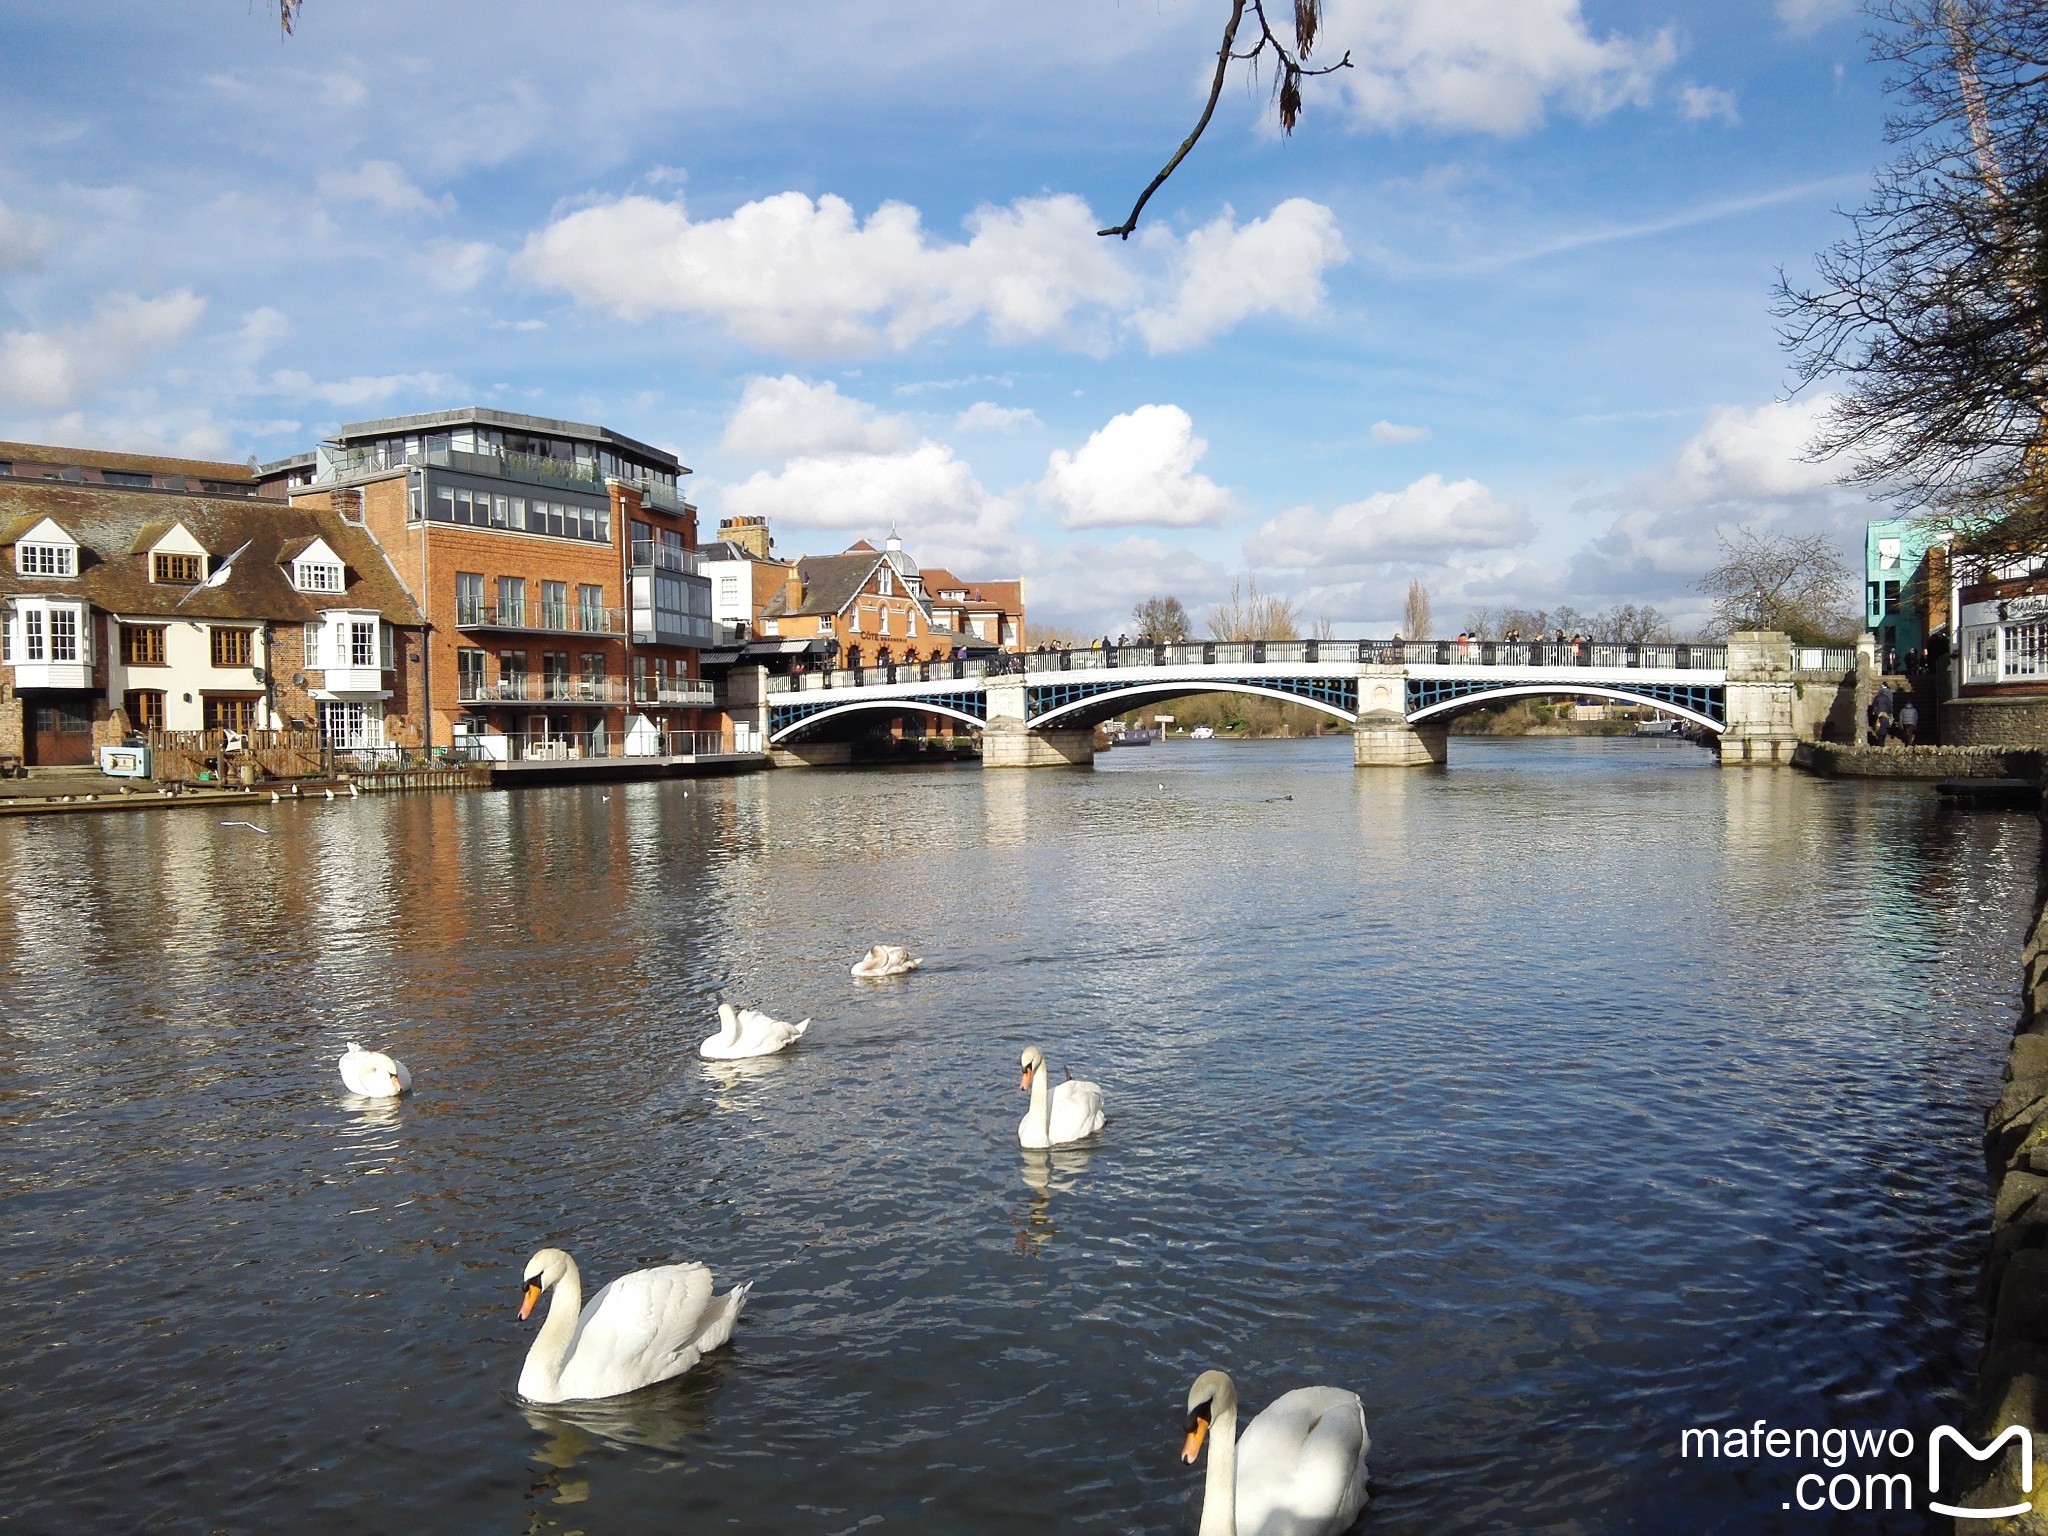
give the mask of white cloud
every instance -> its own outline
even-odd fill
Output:
[[[501,260],[501,252],[489,243],[438,238],[426,243],[414,257],[414,262],[436,288],[446,292],[467,292],[477,287]]]
[[[1396,492],[1380,492],[1320,515],[1311,508],[1293,508],[1266,522],[1246,545],[1255,565],[1308,570],[1392,561],[1443,562],[1456,553],[1510,548],[1528,542],[1535,530],[1522,508],[1499,500],[1482,483],[1469,478],[1447,483],[1440,474],[1429,474]]]
[[[863,222],[842,198],[787,192],[746,204],[724,218],[692,221],[683,203],[632,195],[569,213],[529,237],[514,263],[521,276],[630,321],[674,313],[714,321],[745,343],[803,356],[848,355],[886,346],[901,349],[934,332],[981,320],[998,343],[1043,340],[1100,351],[1122,325],[1132,326],[1155,352],[1190,347],[1256,314],[1309,314],[1323,299],[1322,272],[1347,254],[1330,209],[1303,199],[1287,199],[1268,216],[1239,227],[1228,213],[1183,239],[1156,227],[1134,248],[1096,236],[1099,220],[1079,198],[1063,194],[980,208],[969,219],[964,243],[932,239],[913,206],[885,202]]]
[[[333,171],[322,174],[315,183],[320,197],[328,203],[358,202],[372,205],[391,213],[424,212],[446,212],[453,202],[445,197],[438,202],[428,197],[395,162],[371,159],[355,171]]]
[[[1428,438],[1431,429],[1417,425],[1399,424],[1383,419],[1374,423],[1370,429],[1370,436],[1375,443],[1386,445],[1406,444]]]
[[[43,217],[17,211],[0,201],[0,276],[34,267],[55,239],[55,227]]]
[[[1220,522],[1235,509],[1231,493],[1193,469],[1207,450],[1207,442],[1195,435],[1190,415],[1177,405],[1148,404],[1113,418],[1076,451],[1054,450],[1039,494],[1063,508],[1062,526],[1070,529],[1134,525],[1192,527]]]
[[[101,303],[91,321],[82,326],[41,331],[12,331],[0,336],[0,402],[40,410],[60,409],[78,401],[105,380],[135,370],[149,355],[182,342],[199,323],[207,302],[186,289],[156,299],[120,294]]]
[[[271,376],[271,387],[277,392],[297,398],[316,400],[348,410],[389,401],[404,394],[426,399],[447,397],[461,390],[460,382],[447,375],[428,372],[373,376],[361,375],[341,380],[319,381],[301,370],[279,370]]]
[[[813,385],[791,374],[777,378],[757,377],[749,381],[723,435],[723,449],[752,458],[810,457],[843,452],[888,453],[909,446],[916,438],[908,420],[900,416],[879,414],[871,404],[843,395],[831,381]]]
[[[1680,113],[1688,121],[1697,122],[1718,119],[1732,127],[1739,125],[1740,119],[1734,94],[1726,89],[1687,83],[1678,92]]]
[[[1132,535],[1109,545],[1072,541],[1053,546],[1027,545],[1018,552],[1016,565],[1026,577],[1030,620],[1035,624],[1057,625],[1092,634],[1128,631],[1135,605],[1146,598],[1170,593],[1182,599],[1199,624],[1201,616],[1227,593],[1231,574],[1219,563],[1188,550],[1148,536]]]
[[[1268,216],[1237,227],[1229,211],[1189,235],[1179,249],[1175,287],[1166,306],[1141,311],[1133,322],[1153,353],[1179,350],[1198,344],[1257,314],[1275,313],[1297,318],[1313,313],[1324,299],[1323,270],[1344,261],[1349,254],[1330,208],[1300,197],[1280,202]],[[1170,243],[1172,238],[1163,231],[1148,243]]]
[[[721,488],[718,503],[722,516],[765,516],[776,522],[802,527],[860,530],[872,534],[897,524],[904,532],[976,523],[994,515],[996,502],[975,478],[972,469],[944,445],[927,441],[899,453],[834,453],[794,459],[777,472],[760,471],[742,483]]]
[[[1363,126],[1386,127],[1415,123],[1446,131],[1474,130],[1507,136],[1535,126],[1553,103],[1579,118],[1596,118],[1624,105],[1648,105],[1657,79],[1676,58],[1677,46],[1669,29],[1645,38],[1592,35],[1577,0],[1331,0],[1321,30],[1327,46],[1351,49],[1355,67],[1331,79],[1348,98],[1355,118]]]
[[[1810,34],[1829,22],[1856,14],[1855,0],[1777,0],[1775,8],[1778,18],[1792,32],[1798,35]]]
[[[1833,487],[1842,467],[1809,461],[1807,451],[1833,403],[1832,396],[1816,395],[1793,401],[1776,401],[1753,409],[1721,408],[1712,412],[1703,428],[1681,448],[1669,467],[1644,490],[1662,504],[1711,505],[1750,499],[1808,496]]]
[[[1035,412],[1028,408],[1016,408],[1004,407],[988,401],[978,401],[959,414],[953,423],[956,431],[1006,431],[1042,424]]]

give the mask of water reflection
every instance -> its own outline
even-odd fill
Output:
[[[729,1060],[699,1060],[702,1078],[715,1085],[712,1106],[723,1112],[732,1113],[751,1106],[750,1098],[743,1095],[742,1090],[762,1084],[787,1068],[792,1060],[788,1051],[767,1056]]]
[[[1095,1154],[1095,1149],[1065,1147],[1053,1149],[1021,1149],[1023,1183],[1034,1193],[1014,1218],[1015,1248],[1020,1255],[1037,1256],[1059,1231],[1051,1212],[1053,1194],[1072,1194]]]
[[[550,1469],[549,1485],[561,1489],[564,1476],[601,1449],[637,1449],[679,1456],[709,1431],[715,1418],[715,1405],[729,1367],[729,1353],[709,1356],[684,1376],[618,1397],[585,1402],[539,1405],[513,1399],[529,1426],[547,1438],[529,1456]]]

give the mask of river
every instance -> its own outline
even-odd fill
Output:
[[[1974,1364],[1984,1191],[1976,1137],[2003,1060],[2039,838],[2032,817],[1945,811],[1926,788],[1727,770],[1680,742],[1455,740],[1448,771],[1355,771],[1341,739],[1116,750],[1090,771],[810,770],[722,780],[255,805],[258,833],[197,810],[0,822],[5,1317],[0,1432],[9,1472],[0,1522],[39,1532],[982,1532],[1192,1532],[1200,1478],[1177,1460],[1186,1387],[1209,1364],[1232,1370],[1249,1407],[1312,1382],[1358,1391],[1374,1437],[1368,1533],[1812,1531],[1783,1466],[1678,1459],[1683,1427],[1736,1422],[1915,1429],[1957,1419]],[[515,1319],[524,1260],[547,1243],[569,1248],[593,1286],[627,1268],[691,1257],[756,1286],[733,1345],[694,1374],[605,1413],[526,1410],[510,1395],[532,1328]],[[1097,1146],[1044,1158],[1016,1146],[1020,1050],[1104,1084],[1110,1121]],[[816,1022],[792,1057],[716,1069],[694,1056],[721,998]],[[375,1108],[344,1094],[332,1064],[349,1039],[393,1050],[416,1074],[409,1099]],[[908,941],[927,967],[896,983],[854,983],[846,966],[877,939]]]

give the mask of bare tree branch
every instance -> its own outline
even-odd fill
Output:
[[[1277,64],[1275,83],[1279,117],[1284,134],[1291,135],[1301,110],[1300,80],[1352,67],[1348,50],[1337,63],[1316,69],[1305,68],[1304,62],[1312,52],[1320,24],[1320,0],[1293,0],[1295,47],[1291,51],[1274,32],[1264,10],[1264,0],[1232,0],[1210,89],[1198,122],[1160,172],[1147,184],[1124,223],[1097,231],[1099,235],[1129,239],[1148,201],[1181,164],[1209,126],[1232,62],[1256,63],[1271,49]],[[1235,52],[1235,43],[1248,3],[1261,32],[1258,41],[1245,52]]]

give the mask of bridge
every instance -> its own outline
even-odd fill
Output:
[[[1716,736],[1728,762],[1789,762],[1791,745],[1833,714],[1855,722],[1855,649],[1794,647],[1785,636],[1759,631],[1733,636],[1727,645],[1447,641],[1210,642],[1004,655],[985,661],[938,661],[758,678],[760,729],[783,762],[847,761],[853,736],[891,718],[919,715],[949,719],[983,734],[983,761],[989,766],[1035,766],[1092,761],[1094,726],[1146,706],[1196,694],[1228,693],[1277,699],[1320,712],[1352,728],[1360,766],[1445,762],[1449,722],[1458,715],[1521,697],[1573,697],[1644,706]],[[747,689],[734,688],[735,711]]]

